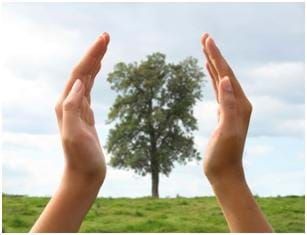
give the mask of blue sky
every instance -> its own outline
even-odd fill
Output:
[[[93,91],[93,105],[100,139],[104,144],[110,126],[105,123],[108,111],[116,96],[106,81],[106,77],[116,63],[122,61],[127,62],[138,61],[150,53],[158,51],[166,54],[169,61],[176,62],[190,56],[197,57],[201,66],[204,62],[200,44],[200,37],[203,32],[208,31],[220,46],[253,104],[254,109],[244,155],[244,164],[247,178],[253,193],[264,196],[275,195],[304,194],[304,130],[305,126],[304,113],[304,3],[298,3],[118,3],[5,3],[3,9],[4,31],[3,98],[3,144],[2,149],[3,189],[5,193],[36,195],[51,195],[55,190],[60,179],[63,166],[63,156],[53,107],[66,81],[71,68],[80,58],[90,43],[103,31],[107,31],[111,36],[111,42]],[[201,162],[192,162],[184,166],[177,165],[169,177],[161,177],[160,196],[200,196],[213,194],[210,186],[201,169]],[[99,195],[117,197],[123,196],[134,197],[150,195],[150,176],[143,177],[136,175],[131,171],[120,170],[109,167],[107,177]],[[195,106],[195,114],[198,120],[199,130],[195,132],[195,144],[202,155],[210,134],[216,123],[216,102],[209,82],[203,86],[204,99]]]

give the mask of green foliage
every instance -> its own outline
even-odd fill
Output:
[[[111,165],[120,168],[131,168],[137,173],[144,175],[155,170],[159,173],[168,175],[173,167],[174,162],[184,163],[195,158],[200,159],[199,154],[193,146],[193,140],[192,131],[197,130],[197,121],[193,115],[193,107],[197,100],[201,100],[201,86],[204,75],[197,63],[196,59],[190,57],[177,64],[170,63],[166,63],[164,54],[159,53],[155,53],[148,56],[146,60],[139,63],[118,63],[115,67],[113,72],[109,74],[108,80],[111,84],[111,88],[117,91],[118,95],[109,113],[108,122],[116,122],[115,127],[109,131],[107,146],[108,152],[112,153],[111,160]]]
[[[120,198],[116,199],[108,198],[98,198],[87,215],[81,227],[81,232],[228,232],[227,225],[220,209],[214,197],[182,198],[154,199],[146,197],[147,198]],[[295,197],[257,198],[257,201],[276,232],[304,232],[305,212],[304,204],[306,200],[304,196]],[[2,199],[3,205],[3,226],[6,232],[28,232],[49,200],[48,198],[32,197],[14,197],[7,195],[3,195]]]

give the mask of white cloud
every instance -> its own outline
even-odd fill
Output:
[[[246,157],[250,157],[248,156],[255,157],[261,157],[266,156],[271,153],[272,153],[272,148],[269,146],[267,145],[256,144],[246,147],[245,153]]]
[[[194,108],[194,115],[196,118],[198,122],[198,129],[199,127],[198,133],[199,133],[203,136],[208,137],[212,132],[215,128],[218,122],[218,117],[217,113],[218,109],[218,105],[216,101],[214,100],[206,100],[197,103]]]
[[[12,108],[29,112],[39,113],[43,113],[41,108],[52,105],[49,105],[55,103],[55,98],[58,94],[54,90],[48,81],[41,79],[34,80],[26,79],[13,73],[13,70],[3,69],[3,74],[5,78],[5,89],[2,90],[4,108],[9,109],[11,106]]]
[[[248,68],[244,70],[240,73],[244,82],[244,87],[249,95],[256,96],[269,96],[274,98],[279,99],[287,103],[304,103],[304,85],[305,81],[304,76],[305,71],[304,70],[305,67],[304,62],[280,62],[274,63],[270,63]]]
[[[4,129],[12,131],[30,132],[34,131],[37,133],[57,132],[54,108],[58,95],[50,84],[45,79],[29,80],[17,75],[12,72],[14,70],[4,69],[3,74],[5,78],[5,89],[2,90]]]
[[[75,56],[76,48],[81,38],[77,30],[68,30],[58,26],[41,24],[38,22],[34,22],[28,18],[20,16],[9,11],[4,11],[3,20],[4,24],[3,43],[7,46],[3,46],[4,63],[2,71],[2,75],[5,89],[2,89],[4,124],[4,130],[27,132],[35,131],[36,133],[57,132],[54,111],[54,106],[59,95],[59,87],[64,87],[67,75],[71,66],[68,62]]]
[[[4,11],[3,18],[3,42],[5,46],[3,52],[5,61],[4,66],[17,71],[19,73],[27,74],[29,79],[35,79],[36,77],[30,77],[39,73],[46,75],[54,70],[57,71],[73,58],[76,46],[82,37],[77,30],[64,28],[57,25],[56,26],[51,23],[47,25],[37,22],[33,22],[30,18],[22,17],[9,11]],[[15,70],[17,66],[19,70]]]
[[[299,161],[303,161],[304,163],[305,159],[305,154],[304,153],[300,153],[297,157],[297,158]]]
[[[295,137],[300,138],[304,135],[304,103],[289,103],[275,97],[267,95],[268,96],[256,96],[250,97],[251,102],[253,105],[253,111],[250,123],[250,127],[249,132],[250,136],[291,136]]]
[[[243,164],[246,170],[249,171],[250,168],[254,166],[255,162],[259,161],[259,157],[263,157],[266,158],[270,157],[270,155],[274,154],[274,151],[270,145],[261,144],[256,142],[257,143],[251,144],[246,144],[245,147],[243,155]]]
[[[304,73],[304,62],[293,62],[272,62],[265,64],[246,67],[239,70],[238,77],[241,82],[244,89],[253,105],[253,112],[249,132],[251,136],[291,136],[301,138],[304,134],[304,124],[305,120],[304,115],[304,93],[305,82]]]
[[[253,193],[263,196],[282,195],[280,196],[289,195],[304,195],[305,191],[304,187],[305,175],[303,171],[282,171],[284,172],[279,172],[263,173],[252,177],[248,177],[248,181],[250,186]]]
[[[3,147],[2,151],[3,167],[3,191],[9,193],[43,195],[50,195],[56,188],[60,180],[63,169],[63,155],[58,135],[33,135],[25,133],[11,133],[3,132]]]
[[[3,143],[6,148],[14,148],[16,147],[24,149],[31,149],[31,148],[35,149],[39,151],[48,152],[57,152],[59,153],[61,146],[60,138],[59,134],[50,134],[52,135],[44,134],[38,134],[18,133],[4,132],[3,135]]]

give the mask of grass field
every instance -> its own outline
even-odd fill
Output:
[[[198,198],[178,198],[162,199],[140,198],[131,199],[127,198],[114,199],[110,198],[98,198],[88,214],[81,227],[81,232],[227,232],[227,226],[220,209],[218,206],[214,197],[200,197]],[[256,198],[276,232],[304,232],[304,196],[290,196],[288,197],[262,198]],[[36,219],[50,198],[18,196],[3,195],[3,227],[6,232],[28,232]]]

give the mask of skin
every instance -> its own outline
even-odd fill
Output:
[[[82,59],[75,67],[72,72],[64,90],[55,108],[65,157],[65,168],[60,185],[56,192],[34,225],[30,232],[77,232],[85,216],[93,203],[104,180],[106,173],[106,167],[105,160],[95,127],[94,115],[90,105],[91,103],[90,94],[95,78],[101,67],[101,61],[106,51],[110,36],[106,33],[102,33],[93,44]]]
[[[218,124],[211,136],[205,153],[203,166],[204,172],[212,186],[225,217],[231,232],[272,232],[272,229],[259,208],[247,184],[244,174],[242,162],[242,156],[252,110],[252,106],[241,87],[232,70],[222,55],[212,38],[206,32],[201,39],[204,53],[207,59],[206,67],[210,75],[217,101],[219,105],[218,112]]]
[[[59,187],[34,225],[30,232],[77,232],[85,216],[92,205],[104,180],[106,173],[106,166],[103,153],[95,127],[94,114],[90,107],[91,101],[90,95],[94,80],[101,67],[101,61],[106,51],[110,39],[108,33],[103,33],[93,44],[73,70],[61,96],[55,108],[65,157],[65,167],[62,179]],[[206,66],[211,77],[219,108],[218,116],[219,120],[218,125],[210,138],[204,159],[204,171],[212,186],[226,219],[231,232],[273,232],[253,197],[245,180],[242,162],[242,155],[250,118],[252,107],[235,76],[211,37],[207,33],[202,36],[203,51],[208,61]]]

